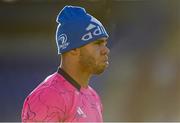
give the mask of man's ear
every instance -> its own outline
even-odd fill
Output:
[[[80,55],[80,49],[78,48],[76,48],[74,49],[69,52],[73,55]]]

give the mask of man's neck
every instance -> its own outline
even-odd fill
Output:
[[[78,65],[73,65],[69,66],[69,65],[62,64],[61,63],[60,68],[63,70],[77,82],[81,87],[86,88],[88,87],[89,81],[91,75],[85,71],[81,71],[81,69],[76,66]]]

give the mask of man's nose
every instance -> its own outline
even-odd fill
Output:
[[[110,51],[110,49],[106,46],[104,46],[101,52],[103,56],[104,55],[108,55]]]

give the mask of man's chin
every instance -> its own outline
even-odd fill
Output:
[[[96,75],[99,75],[105,71],[106,67],[101,67],[103,68],[96,69],[96,71],[94,71],[95,76]]]

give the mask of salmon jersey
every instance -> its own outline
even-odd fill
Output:
[[[69,76],[66,72],[59,68],[57,72],[53,74],[48,77],[25,99],[22,111],[22,122],[39,122],[44,121],[59,122],[57,121],[66,122],[101,122],[103,121],[102,116],[102,105],[100,101],[99,97],[95,91],[89,86],[86,88],[82,88],[74,79]]]

